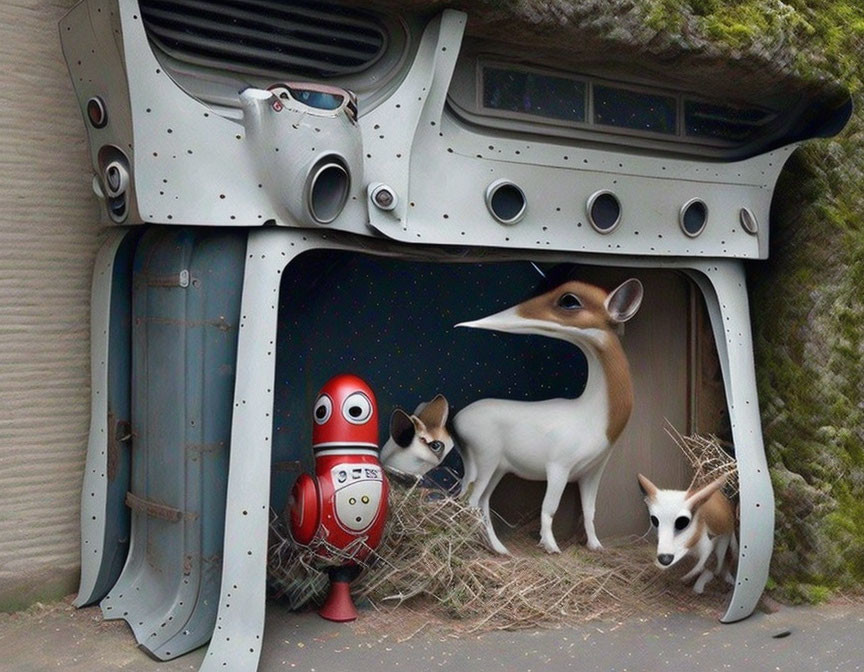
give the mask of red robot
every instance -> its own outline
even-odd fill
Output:
[[[320,537],[339,549],[347,548],[361,538],[365,538],[365,545],[353,557],[360,562],[380,543],[387,515],[389,485],[378,457],[378,416],[375,396],[370,387],[359,377],[347,374],[334,377],[324,385],[315,403],[313,414],[313,448],[315,459],[315,476],[301,475],[293,488],[290,512],[292,537],[303,546]],[[330,592],[319,614],[326,619],[340,622],[355,620],[358,614],[350,596],[349,584],[362,570],[355,562],[329,568]]]

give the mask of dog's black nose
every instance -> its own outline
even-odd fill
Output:
[[[673,555],[669,554],[661,554],[657,556],[659,564],[666,566],[671,564],[673,560]]]

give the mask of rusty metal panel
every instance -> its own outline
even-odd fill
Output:
[[[93,395],[90,432],[81,498],[81,578],[75,606],[84,606],[102,599],[116,582],[124,566],[129,546],[130,516],[123,500],[130,483],[131,409],[131,275],[133,258],[140,230],[120,230],[111,236],[100,251],[95,265],[91,301],[91,359]]]
[[[219,590],[238,323],[245,251],[245,232],[177,228],[154,228],[144,234],[136,252],[132,284],[132,476],[125,502],[131,511],[131,543],[128,560],[118,582],[101,604],[106,618],[123,618],[128,622],[141,646],[157,659],[171,659],[205,643],[212,635]]]

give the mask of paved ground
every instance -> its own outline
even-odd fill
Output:
[[[634,619],[621,624],[597,624],[537,632],[495,633],[458,640],[422,634],[400,644],[387,635],[358,635],[352,627],[321,622],[314,614],[298,615],[270,606],[260,671],[353,672],[452,670],[478,670],[522,672],[572,670],[583,672],[624,672],[733,670],[737,672],[816,672],[864,670],[864,605],[829,605],[816,608],[785,608],[773,614],[759,614],[736,625],[723,625],[705,618],[679,614],[649,619]],[[197,669],[204,652],[200,650],[169,663],[156,663],[136,648],[130,631],[122,623],[102,621],[96,608],[75,611],[63,603],[0,618],[0,670],[14,672],[125,670],[131,672],[169,672]]]

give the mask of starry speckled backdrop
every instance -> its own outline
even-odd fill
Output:
[[[451,414],[479,398],[494,397],[529,400],[580,396],[587,377],[586,362],[581,350],[557,339],[454,328],[455,323],[482,317],[534,296],[544,281],[529,262],[441,263],[398,260],[354,253],[322,250],[303,253],[286,268],[281,289],[275,389],[273,463],[300,461],[304,469],[311,469],[311,412],[318,390],[332,376],[346,371],[362,376],[372,387],[378,398],[381,444],[387,439],[389,415],[397,405],[409,410],[440,392],[451,402]],[[637,407],[606,473],[618,469],[619,476],[605,479],[601,499],[616,507],[624,496],[636,508],[641,506],[633,470],[640,468],[672,486],[687,483],[688,475],[680,457],[662,434],[663,419],[668,417],[683,431],[687,424],[689,284],[680,276],[671,272],[641,271],[637,274],[647,286],[642,312],[629,323],[623,342],[633,368]],[[620,513],[598,511],[598,527],[618,534],[641,528],[642,511],[634,523]],[[609,289],[635,273],[628,271],[584,267],[579,273]],[[274,470],[271,502],[281,510],[297,470]],[[519,502],[539,505],[544,484],[521,484]],[[572,491],[561,505],[575,514],[578,507]],[[513,482],[505,479],[498,491],[512,492]],[[653,394],[659,384],[664,394]]]

